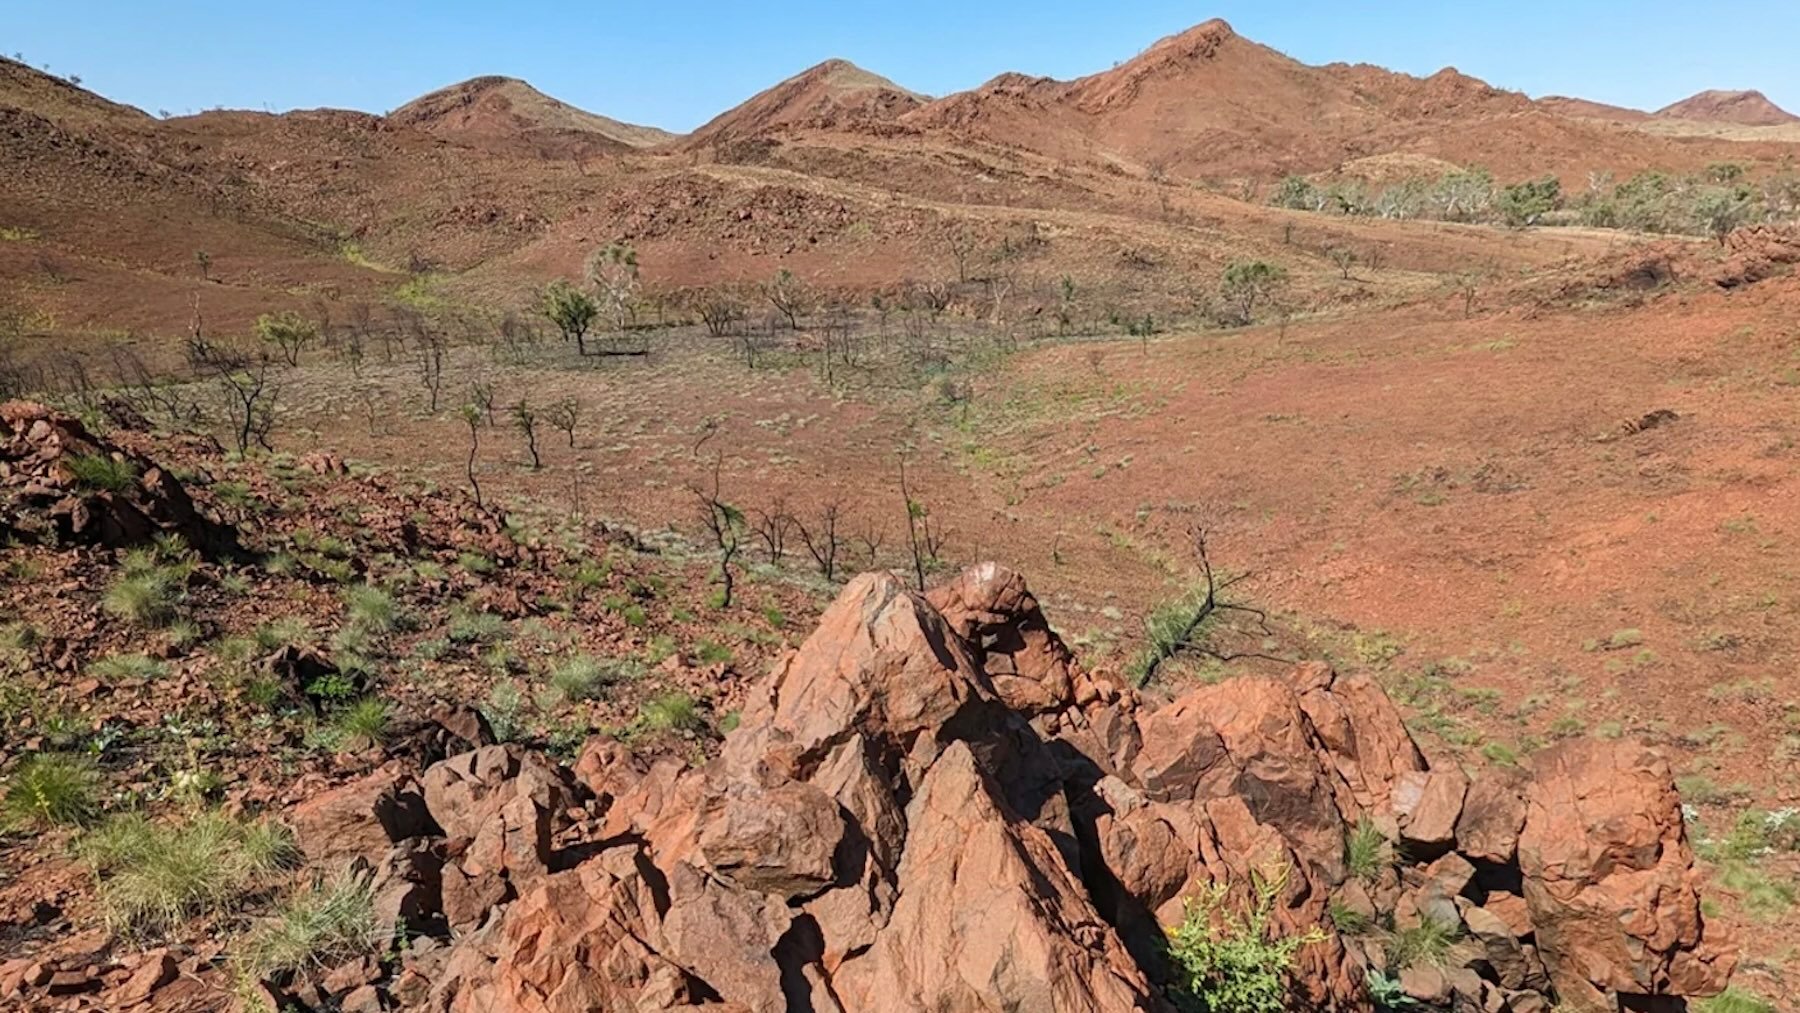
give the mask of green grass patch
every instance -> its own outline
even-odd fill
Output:
[[[250,895],[270,886],[282,871],[296,865],[300,857],[289,832],[277,823],[244,821],[218,812],[205,812],[176,823],[158,824],[139,813],[113,818],[90,835],[81,848],[99,880],[99,898],[107,923],[116,931],[135,935],[167,933],[193,917],[234,908]]]

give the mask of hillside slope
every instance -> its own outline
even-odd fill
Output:
[[[568,105],[541,92],[519,79],[486,75],[423,95],[388,114],[384,121],[393,128],[418,130],[455,143],[501,151],[534,153],[553,158],[604,152],[616,153],[665,143],[676,136],[660,129],[625,123]]]
[[[715,146],[755,136],[802,128],[851,130],[889,124],[925,103],[923,97],[845,60],[833,59],[819,64],[764,91],[704,124],[685,139],[683,146],[689,148]]]

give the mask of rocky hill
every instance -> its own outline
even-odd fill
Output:
[[[705,148],[798,129],[858,131],[879,129],[924,104],[925,98],[845,60],[833,59],[819,64],[764,91],[707,122],[683,140],[683,148]]]
[[[1658,110],[1654,115],[1659,118],[1735,124],[1749,126],[1775,126],[1800,122],[1800,117],[1776,105],[1758,90],[1706,90]]]
[[[570,106],[540,92],[522,80],[492,76],[472,79],[422,96],[389,113],[384,121],[394,128],[419,130],[455,143],[510,152],[523,152],[554,158],[582,154],[615,153],[659,145],[675,136],[659,129],[624,123]]]

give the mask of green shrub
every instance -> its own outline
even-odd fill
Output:
[[[122,493],[132,488],[138,479],[137,469],[132,463],[103,454],[81,454],[64,457],[64,463],[71,473],[77,487],[87,493],[101,492]]]
[[[1289,876],[1285,867],[1273,874],[1253,876],[1253,900],[1248,911],[1240,915],[1227,910],[1227,886],[1216,883],[1188,901],[1184,920],[1171,930],[1167,945],[1169,958],[1178,975],[1178,1002],[1186,1009],[1204,1013],[1280,1013],[1297,1007],[1290,1001],[1291,971],[1299,949],[1326,939],[1324,931],[1316,926],[1303,934],[1281,937],[1271,935],[1270,919]]]
[[[488,722],[498,742],[517,741],[525,730],[523,718],[526,702],[523,694],[513,682],[501,682],[491,688],[479,709]]]
[[[99,812],[100,775],[93,764],[84,757],[58,753],[38,753],[24,759],[7,779],[4,796],[0,801],[7,823],[28,826],[73,825],[88,822]]]
[[[326,968],[381,948],[386,934],[376,920],[373,887],[368,876],[348,872],[329,880],[315,879],[308,888],[283,901],[270,917],[257,923],[236,945],[232,963],[241,981],[250,982],[285,978],[307,968]]]
[[[246,822],[217,812],[205,812],[176,824],[155,824],[139,813],[117,817],[96,830],[84,843],[83,851],[99,879],[99,899],[108,923],[117,931],[136,934],[168,932],[194,916],[231,909],[252,892],[266,888],[282,870],[292,867],[299,857],[290,834],[278,824]]]

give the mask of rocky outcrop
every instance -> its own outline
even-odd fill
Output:
[[[236,548],[235,531],[201,514],[179,481],[155,463],[88,432],[79,420],[39,404],[15,401],[0,404],[0,537],[65,544],[84,544],[120,548],[143,544],[160,535],[177,535],[191,546],[210,555]]]
[[[515,746],[488,746],[433,764],[418,781],[433,831],[396,843],[385,813],[410,784],[385,771],[302,808],[321,833],[385,850],[374,878],[384,913],[450,937],[453,945],[415,944],[384,989],[394,1005],[460,1012],[618,1009],[1052,1011],[1170,1010],[1175,991],[1163,933],[1205,895],[1239,911],[1269,895],[1268,932],[1317,938],[1297,951],[1291,984],[1295,1009],[1370,1010],[1372,979],[1436,1006],[1515,1013],[1718,992],[1733,963],[1704,923],[1670,772],[1650,755],[1619,744],[1568,744],[1544,754],[1530,784],[1430,767],[1379,686],[1319,667],[1195,688],[1161,708],[1080,669],[1017,574],[985,565],[923,599],[886,574],[857,577],[822,618],[819,630],[761,683],[719,757],[697,768],[669,758],[647,763],[608,738],[590,741],[571,773]],[[1458,938],[1443,959],[1408,961],[1406,938],[1427,929]],[[1369,852],[1371,832],[1388,842],[1385,855]]]

